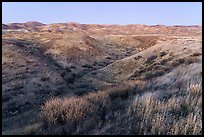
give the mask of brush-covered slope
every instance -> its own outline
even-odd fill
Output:
[[[202,30],[202,26],[169,26],[157,25],[153,26],[141,25],[108,25],[68,23],[44,24],[37,22],[29,22],[25,23],[2,24],[2,127],[2,133],[5,134],[143,134],[202,134],[202,121],[201,117],[202,113]]]
[[[106,80],[113,83],[116,81],[120,82],[120,81],[128,79],[130,77],[143,78],[143,77],[145,73],[146,72],[150,73],[150,71],[158,70],[160,68],[165,70],[165,68],[168,73],[169,72],[177,67],[180,67],[180,65],[184,67],[189,67],[192,63],[196,63],[196,62],[201,64],[202,54],[202,42],[201,38],[197,37],[168,37],[163,41],[161,41],[154,45],[138,53],[123,59],[117,61],[101,69],[94,71],[94,75],[93,77]],[[90,74],[89,76],[86,77],[90,77]]]
[[[202,40],[198,37],[175,37],[173,38],[166,38],[166,40],[158,43],[152,47],[148,48],[141,52],[126,58],[118,60],[103,68],[92,72],[83,76],[81,81],[87,81],[88,85],[92,85],[99,90],[76,93],[77,96],[60,98],[56,98],[48,101],[43,106],[43,116],[46,120],[48,125],[53,125],[41,131],[40,134],[79,134],[128,135],[157,135],[202,134]],[[64,104],[61,107],[56,104]],[[63,121],[59,120],[63,116]],[[79,113],[72,113],[76,111]],[[53,111],[54,108],[57,112]]]

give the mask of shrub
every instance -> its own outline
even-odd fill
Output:
[[[76,66],[71,65],[70,68],[72,69],[76,69]]]
[[[195,56],[199,56],[203,54],[201,53],[197,52],[190,55],[190,56],[194,57]]]
[[[198,62],[199,59],[195,57],[187,57],[185,61],[186,64],[189,64]]]
[[[97,112],[96,112],[97,114],[96,115],[100,116],[100,119],[104,119],[107,112],[111,104],[111,100],[107,92],[103,91],[99,91],[95,93],[95,92],[90,93],[84,96],[85,99],[91,103],[95,105]]]
[[[78,96],[82,96],[89,93],[90,92],[95,90],[96,89],[92,86],[88,84],[84,84],[86,83],[82,84],[84,83],[80,84],[77,84],[77,87],[75,88],[79,89],[73,93]]]
[[[131,91],[130,87],[126,86],[119,85],[119,86],[114,87],[108,90],[108,93],[112,101],[113,100],[116,98],[120,98],[124,99],[128,98],[129,95]]]
[[[139,55],[139,56],[134,57],[135,60],[137,60],[143,57]]]
[[[86,124],[86,127],[82,127],[85,129],[95,124],[96,121],[93,121],[96,112],[96,108],[95,105],[92,104],[86,100],[81,98],[71,97],[70,98],[66,98],[60,99],[58,98],[52,99],[46,102],[42,107],[42,115],[48,124],[49,125],[56,124],[60,126],[61,125],[65,125],[66,127],[66,129],[65,129],[67,133],[75,131],[77,125],[82,124]]]
[[[167,54],[167,52],[163,51],[162,50],[159,54],[159,57],[161,57]]]
[[[153,61],[153,60],[157,58],[157,56],[156,55],[152,55],[148,57],[145,61],[145,63],[149,63]]]
[[[44,81],[45,81],[49,79],[49,77],[43,77],[39,80]]]
[[[62,71],[61,74],[62,77],[64,77],[66,73],[65,71]]]
[[[161,66],[162,65],[165,65],[173,59],[173,57],[167,57],[169,58],[165,58],[160,61]]]
[[[83,95],[88,93],[86,88],[82,88],[73,93],[76,95],[79,96],[83,96]]]
[[[89,74],[96,75],[98,73],[95,71],[93,71]]]
[[[175,60],[175,61],[180,63],[181,64],[189,64],[193,63],[198,62],[199,59],[195,57],[190,56],[188,57],[180,58]]]
[[[110,59],[112,58],[108,56],[107,58],[106,56],[106,59]]]
[[[144,74],[144,78],[147,79],[153,78],[153,74],[151,72],[147,72],[145,73]]]
[[[70,67],[67,67],[65,68],[66,72],[71,72],[71,71]]]
[[[84,64],[86,65],[82,65],[82,67],[87,68],[91,68],[93,67],[89,64]]]
[[[165,70],[158,70],[154,72],[154,77],[158,77],[163,75],[164,73],[165,75]]]
[[[173,52],[172,52],[168,54],[170,55],[168,56],[174,56]]]
[[[146,69],[142,67],[140,68],[135,70],[132,76],[131,77],[131,78],[136,77],[140,75],[146,71]]]
[[[48,126],[46,130],[44,131],[49,133],[51,131],[45,131],[48,130],[53,130],[56,126],[59,128],[56,132],[64,134],[75,134],[84,133],[90,130],[97,125],[100,120],[104,120],[107,112],[108,111],[111,104],[111,100],[110,99],[109,94],[103,91],[98,91],[100,92],[93,92],[80,97],[79,98],[75,97],[67,97],[62,99],[58,98],[52,99],[46,102],[45,103],[42,107],[42,116]]]
[[[24,86],[21,84],[17,85],[15,85],[12,90],[17,90],[17,91],[23,88]]]
[[[172,67],[176,67],[179,66],[180,62],[176,60],[172,60],[174,61],[171,61],[169,65]]]
[[[162,70],[156,70],[158,71],[151,72],[147,72],[144,74],[144,78],[148,80],[148,79],[152,79],[152,78],[161,76],[166,72]]]
[[[64,80],[68,83],[73,83],[75,80],[76,74],[68,73],[64,76]]]
[[[186,61],[185,60],[184,58],[180,58],[176,60],[174,60],[180,63],[181,64],[182,64]]]

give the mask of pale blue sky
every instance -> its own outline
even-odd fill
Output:
[[[89,24],[140,24],[153,25],[157,24],[172,25],[202,25],[202,2],[2,2],[2,11],[3,23],[23,22],[34,21],[38,21],[44,23],[54,23],[71,22],[75,22]]]

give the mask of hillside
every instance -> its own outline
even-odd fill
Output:
[[[202,26],[170,26],[158,25],[150,26],[137,24],[125,25],[80,24],[75,22],[67,23],[43,24],[39,22],[28,22],[26,23],[20,23],[2,24],[2,134],[95,134],[109,134],[113,135],[122,134],[126,135],[167,134],[202,134]]]

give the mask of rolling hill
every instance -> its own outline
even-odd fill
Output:
[[[44,24],[39,22],[28,22],[26,23],[20,23],[2,24],[2,134],[91,134],[116,135],[121,134],[125,135],[170,134],[202,134],[202,26],[172,26],[158,25],[150,26],[138,24],[123,25],[81,24],[73,22],[67,23]]]

